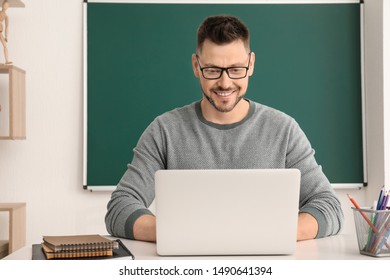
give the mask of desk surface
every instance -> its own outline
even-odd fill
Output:
[[[314,240],[310,240],[297,242],[297,248],[295,254],[283,256],[199,256],[161,257],[156,254],[156,244],[147,242],[137,241],[122,239],[123,243],[131,250],[137,260],[158,260],[187,259],[212,260],[216,259],[221,260],[258,259],[277,260],[339,260],[370,260],[389,259],[387,258],[378,258],[362,255],[359,253],[356,235],[340,235]],[[32,254],[32,246],[25,246],[4,258],[3,260],[31,260]]]

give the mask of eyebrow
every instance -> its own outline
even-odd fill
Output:
[[[204,68],[205,67],[210,67],[223,68],[240,67],[246,67],[245,62],[243,63],[234,63],[226,67],[222,67],[214,64],[212,63],[206,63],[200,66]],[[198,60],[200,60],[200,57],[197,53],[196,55]],[[248,55],[248,56],[250,60],[250,52]]]
[[[235,63],[228,66],[227,67],[246,67],[245,62],[243,63]],[[202,66],[204,67],[213,67],[222,68],[226,68],[226,67],[222,67],[211,63],[207,63]]]

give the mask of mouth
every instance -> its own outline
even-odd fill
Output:
[[[214,90],[214,92],[217,96],[222,97],[228,97],[232,95],[235,91],[236,90],[223,90],[225,91],[218,90]]]

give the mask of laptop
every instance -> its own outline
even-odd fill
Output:
[[[296,247],[300,181],[301,175],[299,169],[240,169],[226,170],[158,170],[155,175],[155,207],[157,234],[156,238],[157,252],[160,256],[223,255],[285,255],[294,254]]]

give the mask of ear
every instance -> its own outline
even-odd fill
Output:
[[[254,72],[255,57],[255,53],[253,52],[251,52],[251,56],[250,61],[248,73],[249,76],[252,76]]]
[[[192,54],[192,64],[193,70],[195,77],[199,78],[200,76],[200,72],[198,63],[196,58],[196,54]]]

